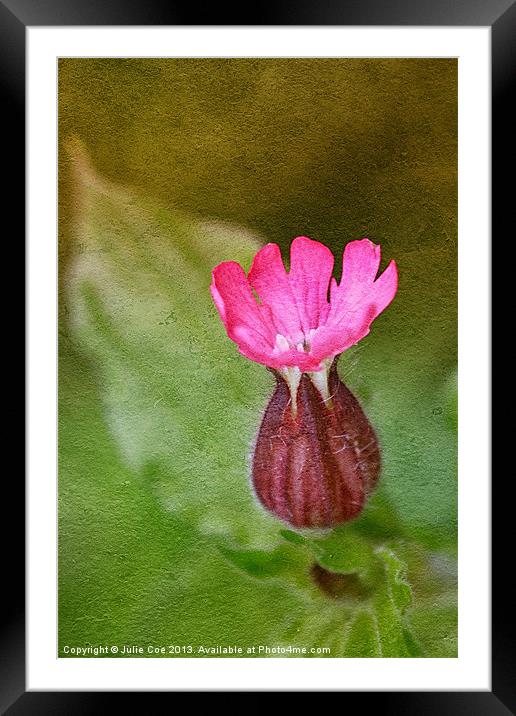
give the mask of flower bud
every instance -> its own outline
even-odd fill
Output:
[[[259,430],[253,458],[252,479],[256,495],[265,508],[290,525],[300,528],[329,528],[355,518],[361,511],[378,478],[380,469],[380,455],[376,436],[357,400],[337,375],[336,359],[329,370],[327,390],[320,391],[320,381],[303,372],[293,392],[285,379],[276,372],[277,382],[275,391],[267,407]]]

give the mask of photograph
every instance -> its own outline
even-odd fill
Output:
[[[457,659],[458,457],[458,57],[60,57],[57,64],[58,178],[58,658],[394,658]]]

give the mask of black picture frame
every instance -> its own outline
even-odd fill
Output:
[[[15,218],[13,234],[6,241],[21,247],[25,194],[24,156],[25,150],[25,40],[27,26],[111,25],[321,25],[490,26],[492,34],[492,155],[493,160],[492,235],[497,236],[510,228],[509,217],[514,201],[511,174],[514,152],[514,119],[509,110],[516,65],[516,2],[511,0],[363,0],[275,2],[264,8],[253,6],[227,9],[219,4],[213,12],[193,4],[146,0],[0,0],[0,85],[3,101],[4,137],[12,153],[5,205]],[[4,564],[3,597],[5,601],[0,636],[0,713],[19,714],[75,714],[98,713],[120,705],[119,698],[129,699],[129,713],[157,713],[156,698],[171,700],[173,693],[25,692],[25,613],[24,487],[22,475],[9,471],[4,475],[4,510],[15,517],[4,538]],[[383,714],[504,715],[516,712],[516,679],[514,613],[514,593],[506,579],[512,533],[511,504],[503,481],[512,476],[506,473],[493,480],[492,692],[355,692],[343,694],[343,708],[378,708]]]

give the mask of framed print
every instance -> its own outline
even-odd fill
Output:
[[[25,621],[21,618],[19,594],[5,634],[6,671],[4,705],[9,712],[97,710],[105,697],[93,692],[129,692],[137,700],[168,691],[344,691],[348,698],[380,699],[395,713],[425,713],[507,713],[516,706],[510,684],[513,661],[496,561],[491,597],[491,556],[507,539],[503,517],[491,536],[489,341],[491,200],[491,120],[505,142],[507,117],[500,110],[513,66],[514,4],[488,3],[480,11],[422,3],[405,10],[376,5],[323,17],[323,10],[222,24],[190,25],[188,14],[150,4],[98,9],[78,3],[45,7],[4,2],[7,92],[15,122],[26,71],[28,343],[27,555]],[[503,212],[505,187],[494,182],[493,209]]]

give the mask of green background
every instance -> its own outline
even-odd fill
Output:
[[[60,218],[59,647],[106,644],[171,645],[294,645],[331,648],[330,656],[456,656],[456,522],[457,63],[446,59],[293,59],[183,60],[63,59],[59,65]],[[287,260],[291,238],[301,234],[324,242],[335,252],[338,278],[344,243],[365,236],[382,245],[382,268],[393,257],[399,266],[400,286],[394,303],[376,321],[369,336],[340,359],[340,375],[360,399],[380,438],[384,465],[380,485],[361,518],[331,533],[296,534],[262,511],[250,494],[248,466],[254,435],[274,382],[269,372],[239,355],[226,336],[208,295],[211,268],[222,260],[239,260],[246,269],[261,242],[278,242]],[[344,577],[336,594],[323,594],[310,576],[315,562]],[[349,574],[360,580],[361,589],[350,589]]]

